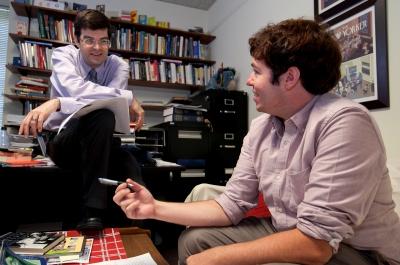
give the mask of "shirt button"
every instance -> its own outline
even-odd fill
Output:
[[[280,179],[281,175],[279,174],[275,177],[278,179]]]
[[[276,209],[277,212],[281,213],[282,212],[282,208],[278,207]]]

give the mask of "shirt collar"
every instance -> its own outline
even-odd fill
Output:
[[[317,100],[320,96],[321,95],[316,95],[299,111],[296,113],[289,119],[298,129],[303,130],[304,130],[307,124],[312,108]]]
[[[317,100],[320,96],[318,95],[316,96],[315,96],[300,110],[287,120],[285,121],[275,116],[271,116],[271,120],[274,127],[278,135],[282,137],[284,132],[285,132],[285,127],[288,127],[289,124],[293,124],[298,130],[304,130],[308,121],[309,116],[312,108]]]
[[[81,53],[79,49],[78,57],[79,67],[83,77],[86,78],[91,70],[92,70],[92,67],[91,67],[87,64],[83,58],[82,54]],[[106,60],[104,63],[97,67],[95,69],[99,77],[103,75],[105,68],[106,63],[108,59],[108,56]]]

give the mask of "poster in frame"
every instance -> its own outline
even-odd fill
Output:
[[[386,7],[386,0],[376,0],[371,7],[367,2],[352,9],[345,13],[326,22],[330,30],[338,41],[342,52],[341,78],[338,84],[334,89],[333,92],[343,97],[349,98],[364,105],[369,109],[389,107],[388,67],[387,48]]]
[[[362,2],[371,1],[369,0],[314,0],[314,14],[315,18],[321,21],[340,13],[341,12],[351,7],[359,4]]]

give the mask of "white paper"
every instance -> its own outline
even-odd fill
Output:
[[[99,262],[100,263],[95,263],[93,264],[104,265],[157,265],[157,264],[149,253],[146,253],[138,256],[125,259],[116,260]]]
[[[127,99],[122,97],[117,97],[113,98],[107,99],[102,99],[96,100],[86,105],[77,111],[72,114],[62,122],[59,129],[58,134],[71,118],[78,118],[87,114],[95,110],[102,109],[109,109],[114,113],[116,121],[115,127],[115,131],[120,133],[129,134],[130,132],[130,128],[129,124],[130,120],[129,115],[129,108]]]
[[[153,159],[156,161],[156,166],[159,167],[180,167],[180,165],[176,163],[171,162],[162,160],[157,158]]]

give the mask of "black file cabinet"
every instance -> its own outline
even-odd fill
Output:
[[[172,196],[171,200],[181,201],[185,199],[195,185],[206,182],[210,182],[208,179],[208,171],[210,160],[211,140],[210,136],[211,128],[209,124],[197,122],[165,122],[154,127],[164,129],[165,135],[165,146],[163,150],[163,160],[170,161],[184,166],[186,170],[182,171],[180,177],[172,180],[174,184],[174,190],[169,192]]]
[[[248,97],[246,92],[242,91],[212,90],[204,91],[192,98],[192,105],[200,105],[208,110],[204,117],[210,121],[211,127],[211,138],[210,161],[208,174],[208,178],[214,183],[223,185],[229,179],[239,157],[243,139],[248,130]]]

